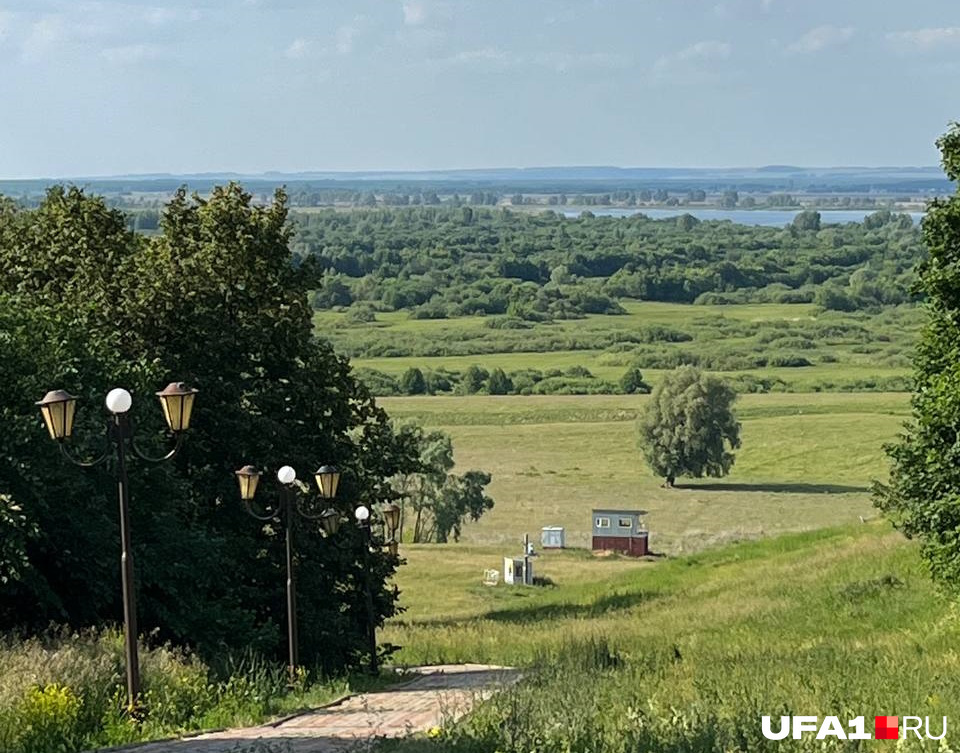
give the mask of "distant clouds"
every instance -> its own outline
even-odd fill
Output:
[[[284,51],[284,56],[293,60],[304,58],[307,54],[309,46],[309,42],[303,38],[295,38]]]
[[[133,64],[148,60],[155,60],[162,56],[164,50],[160,46],[151,44],[133,44],[104,48],[100,54],[106,61],[116,64]]]
[[[349,23],[343,24],[337,27],[333,34],[332,40],[325,44],[303,37],[294,38],[283,52],[283,56],[290,60],[300,60],[313,55],[350,55],[354,50],[355,42],[361,31],[361,27],[364,21],[363,16],[357,16]]]
[[[340,26],[335,33],[335,39],[334,48],[338,54],[345,55],[351,53],[354,47],[354,42],[360,31],[359,25],[362,19],[358,18],[354,22]]]
[[[941,27],[937,28],[927,28],[887,33],[886,38],[895,46],[901,49],[910,49],[922,51],[927,51],[947,46],[960,44],[960,27]]]
[[[424,23],[427,13],[424,3],[418,0],[408,0],[402,4],[404,24],[411,26],[415,26]]]
[[[195,8],[182,8],[161,6],[157,6],[147,10],[144,15],[146,21],[152,25],[164,25],[176,22],[194,22],[199,20],[203,17],[201,11]]]
[[[722,60],[730,57],[733,48],[731,44],[726,42],[713,40],[704,40],[688,45],[673,53],[661,56],[654,62],[651,73],[651,80],[655,83],[678,77],[687,80],[696,80],[700,78],[706,61],[713,61]]]
[[[812,29],[785,48],[791,54],[808,54],[815,53],[827,48],[847,42],[855,35],[854,27],[840,27],[829,25],[823,25]]]
[[[729,57],[732,48],[730,44],[725,42],[711,41],[701,41],[684,48],[669,58],[679,61],[702,60],[724,58]]]
[[[489,46],[460,52],[448,58],[444,62],[485,65],[502,68],[529,67],[547,68],[559,73],[580,69],[614,69],[630,67],[632,60],[628,55],[605,52],[581,52],[577,53],[557,51],[531,53],[515,53],[499,48]]]

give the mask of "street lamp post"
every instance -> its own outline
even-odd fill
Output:
[[[133,399],[127,390],[120,388],[113,389],[106,396],[106,406],[110,414],[106,426],[107,447],[99,458],[87,461],[76,458],[69,452],[67,441],[72,435],[77,399],[62,389],[49,392],[37,403],[51,438],[57,442],[64,456],[77,466],[88,468],[99,465],[113,455],[116,461],[121,541],[121,571],[124,618],[127,695],[128,708],[132,713],[138,709],[140,692],[140,678],[137,639],[138,635],[129,513],[129,497],[127,471],[127,451],[149,463],[160,463],[173,457],[182,446],[183,434],[189,427],[194,401],[197,391],[180,382],[170,384],[158,394],[168,427],[175,439],[175,445],[166,455],[159,457],[148,456],[139,449],[134,438],[134,425],[129,413]]]
[[[367,635],[369,658],[369,666],[371,674],[376,675],[378,671],[378,663],[376,633],[375,614],[370,576],[370,552],[372,545],[372,531],[369,520],[370,512],[366,506],[360,504],[355,511],[355,517],[363,533],[364,543],[363,541],[364,594],[367,613]]]
[[[373,547],[373,538],[370,517],[370,510],[364,505],[359,505],[355,511],[355,517],[364,534],[364,593],[367,611],[367,633],[370,673],[376,675],[378,671],[378,658],[376,634],[376,620],[371,583],[370,553]],[[400,509],[397,505],[390,503],[381,508],[385,530],[385,539],[391,554],[397,556],[398,546],[395,537],[399,525]]]
[[[299,664],[296,599],[296,572],[294,560],[294,523],[297,516],[310,520],[318,520],[325,534],[334,535],[339,528],[340,516],[336,510],[329,508],[318,514],[307,513],[300,505],[295,492],[296,471],[290,466],[282,466],[277,473],[277,478],[280,483],[280,505],[275,507],[267,506],[263,513],[258,513],[252,506],[261,474],[254,466],[248,465],[235,472],[240,486],[240,494],[248,513],[254,518],[263,522],[282,522],[285,526],[286,552],[286,587],[288,642],[288,670],[291,683],[296,679],[296,669]],[[335,495],[340,473],[325,466],[316,472],[316,481],[323,499],[330,499]]]

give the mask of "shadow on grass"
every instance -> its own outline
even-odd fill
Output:
[[[608,594],[589,603],[561,603],[511,607],[506,609],[493,610],[481,616],[486,619],[496,622],[523,623],[554,619],[596,617],[612,612],[630,609],[644,603],[654,601],[659,597],[659,593],[648,591]]]
[[[789,483],[745,483],[710,482],[706,483],[682,484],[675,485],[675,489],[695,491],[722,491],[810,494],[834,494],[863,493],[871,491],[869,487],[832,484]]]

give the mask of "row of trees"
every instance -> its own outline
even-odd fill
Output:
[[[637,366],[628,367],[616,384],[598,379],[584,366],[573,366],[566,369],[520,369],[507,372],[500,368],[488,369],[473,363],[462,371],[444,369],[424,370],[411,366],[398,378],[381,371],[364,367],[356,370],[357,377],[365,383],[372,393],[379,396],[456,394],[463,395],[536,395],[562,394],[571,395],[602,394],[647,394],[651,388],[644,380],[642,372]]]

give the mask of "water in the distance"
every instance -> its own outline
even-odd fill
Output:
[[[700,220],[729,220],[737,224],[778,227],[783,227],[791,223],[801,210],[776,210],[714,209],[681,207],[671,208],[588,208],[581,209],[564,209],[563,214],[568,217],[577,217],[584,211],[589,211],[598,216],[624,217],[641,213],[653,219],[662,219],[688,214]],[[878,210],[817,210],[821,214],[821,224],[839,224],[855,222],[862,222],[864,218]],[[924,217],[924,212],[907,212],[917,224]]]

